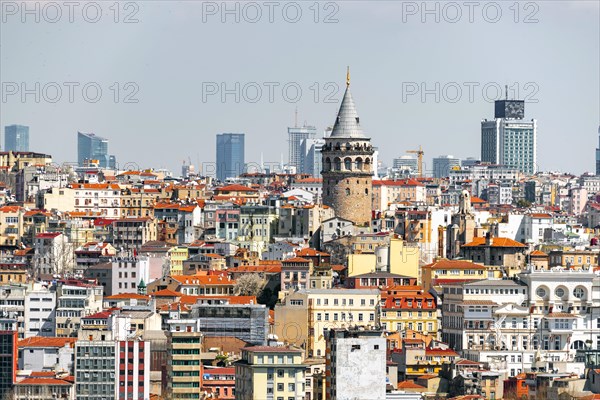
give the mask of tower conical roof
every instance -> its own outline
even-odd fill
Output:
[[[349,75],[348,77],[346,90],[332,131],[330,137],[349,138],[366,138],[363,133],[353,99],[349,87]]]

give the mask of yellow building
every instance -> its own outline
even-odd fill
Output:
[[[24,233],[24,215],[25,211],[21,207],[15,206],[4,206],[0,208],[0,246],[17,246],[21,239]]]
[[[202,395],[201,387],[202,375],[202,333],[195,331],[177,331],[167,333],[167,390],[168,398],[175,400],[180,399],[200,399]]]
[[[381,324],[384,330],[391,332],[410,330],[415,330],[426,335],[429,334],[437,336],[438,332],[438,325],[437,306],[436,299],[428,292],[424,291],[421,286],[395,286],[389,287],[382,291],[381,306]]]
[[[348,277],[370,273],[384,268],[389,268],[389,272],[394,274],[412,277],[420,279],[419,272],[420,248],[415,244],[409,244],[395,236],[389,239],[389,245],[383,245],[370,252],[361,251],[355,254],[348,255]]]
[[[306,367],[303,363],[303,355],[302,350],[291,347],[254,346],[242,348],[242,359],[235,364],[236,379],[235,388],[236,399],[240,400],[291,399],[305,399],[305,373]]]
[[[183,262],[188,259],[188,247],[172,247],[168,252],[169,256],[170,268],[170,275],[183,275]]]
[[[426,292],[432,288],[455,281],[478,280],[492,278],[500,278],[502,273],[499,269],[493,268],[489,268],[481,264],[475,263],[469,260],[451,260],[443,258],[421,267],[422,277],[422,284]]]
[[[376,289],[302,289],[290,293],[279,303],[275,307],[275,319],[274,330],[280,340],[298,346],[305,346],[308,357],[324,357],[326,344],[323,334],[324,329],[345,328],[351,325],[362,326],[377,326],[379,322],[378,306],[380,299],[380,292]]]

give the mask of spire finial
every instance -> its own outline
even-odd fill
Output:
[[[347,72],[346,81],[346,85],[349,86],[350,84],[350,70],[348,65],[347,67]]]

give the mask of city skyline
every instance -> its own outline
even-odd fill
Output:
[[[56,103],[36,102],[31,95],[23,103],[19,95],[8,96],[2,105],[1,126],[20,123],[57,140],[48,140],[46,151],[58,161],[74,161],[77,146],[69,137],[71,131],[93,131],[111,140],[112,151],[121,160],[142,166],[180,170],[180,160],[190,158],[195,162],[215,162],[211,143],[216,132],[243,131],[247,136],[247,160],[259,161],[268,141],[270,150],[264,159],[277,163],[287,152],[285,128],[293,125],[296,106],[300,120],[315,126],[319,132],[330,125],[343,95],[343,72],[348,64],[353,70],[356,96],[362,99],[366,133],[378,138],[381,159],[387,163],[405,151],[423,145],[426,161],[439,154],[453,154],[460,158],[479,155],[480,120],[493,117],[490,100],[504,97],[504,86],[508,84],[510,96],[528,99],[528,114],[539,120],[539,169],[578,173],[595,170],[593,151],[571,160],[562,156],[564,149],[553,145],[568,132],[574,139],[567,143],[571,150],[596,146],[599,117],[598,5],[594,2],[540,2],[536,23],[523,23],[523,9],[518,23],[514,23],[512,11],[504,8],[502,20],[496,24],[480,20],[451,24],[442,18],[439,23],[430,18],[422,24],[419,14],[404,21],[401,6],[382,2],[376,10],[362,2],[340,3],[335,23],[315,23],[308,18],[295,25],[279,20],[272,24],[222,23],[217,17],[201,24],[200,6],[173,12],[168,4],[144,3],[139,6],[139,23],[110,25],[115,29],[105,30],[108,20],[95,25],[80,21],[54,24],[51,30],[49,24],[24,24],[10,17],[1,30],[15,40],[2,44],[2,81],[42,85],[47,82],[98,82],[104,95],[96,104],[82,100],[80,90],[72,104],[66,98]],[[238,82],[241,88],[255,81],[263,90],[263,98],[252,104],[249,91],[236,102],[233,94],[222,101],[220,93],[203,99],[203,84],[212,83],[230,90]],[[190,37],[202,36],[207,28],[221,39],[202,44],[208,57],[185,53],[183,46],[169,43],[187,43]],[[500,43],[511,43],[510,56],[520,62],[491,63],[483,56],[489,47],[503,51]],[[288,82],[296,82],[304,93],[296,103],[282,97],[281,89]],[[167,155],[159,143],[165,131],[170,139],[187,144]],[[281,49],[279,59],[288,61],[283,69],[280,63],[264,63],[272,45]],[[165,71],[173,71],[169,60],[182,58],[188,62],[177,64],[179,69],[167,82],[156,78]],[[76,33],[80,39],[58,52],[54,44]],[[279,83],[273,103],[267,99],[266,81]],[[249,49],[236,40],[242,33],[246,40],[270,45]],[[243,71],[233,67],[233,57],[253,60]],[[440,35],[462,45],[451,49],[437,43]],[[123,58],[125,53],[139,61],[116,65],[107,60]],[[131,40],[143,35],[149,41],[131,51]],[[328,62],[308,66],[305,54]],[[225,45],[232,51],[209,63]],[[359,32],[352,29],[357,22],[373,28]],[[582,60],[575,75],[568,60]],[[462,90],[462,97],[453,103],[455,84]],[[33,52],[26,44],[34,36],[39,43]],[[178,30],[154,29],[165,24],[177,24]],[[105,52],[101,58],[88,52],[93,47]],[[476,83],[473,99],[469,100],[469,82]],[[124,97],[135,92],[136,103],[126,103]],[[489,87],[488,99],[483,97],[482,87]],[[558,25],[574,27],[557,33]],[[154,54],[157,46],[163,49],[159,58]],[[325,36],[322,46],[311,46]],[[18,66],[10,59],[22,59]],[[286,35],[272,34],[285,29]]]

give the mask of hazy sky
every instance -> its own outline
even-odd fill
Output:
[[[493,117],[493,98],[504,97],[504,84],[510,85],[509,96],[526,97],[526,117],[538,119],[538,168],[578,173],[594,170],[594,150],[597,146],[600,117],[600,9],[598,1],[472,2],[434,2],[348,1],[326,2],[212,2],[191,1],[81,2],[30,2],[26,11],[21,2],[1,1],[0,76],[2,83],[0,126],[17,123],[30,126],[30,150],[51,153],[58,162],[76,160],[76,131],[90,131],[110,139],[110,150],[122,165],[128,161],[143,167],[166,167],[179,174],[182,160],[190,158],[194,164],[214,162],[216,133],[246,132],[246,160],[258,162],[263,151],[265,161],[278,162],[282,153],[287,162],[287,127],[293,125],[296,106],[300,123],[315,125],[320,132],[333,122],[344,90],[346,66],[350,65],[352,91],[364,130],[380,150],[380,158],[387,162],[422,144],[428,164],[433,156],[449,153],[459,157],[480,156],[480,120]]]

